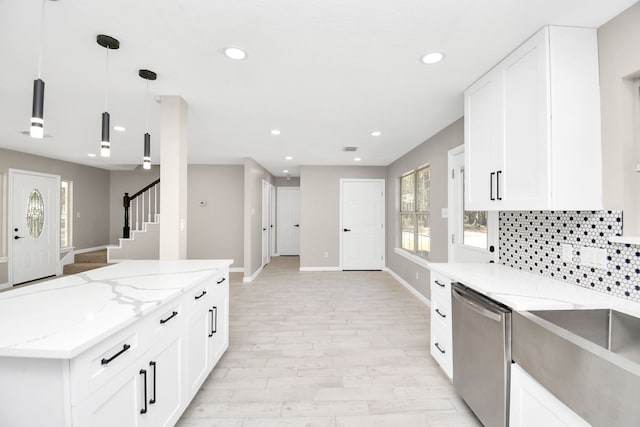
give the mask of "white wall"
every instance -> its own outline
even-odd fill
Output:
[[[274,177],[259,164],[254,160],[250,158],[246,158],[244,162],[244,274],[245,278],[250,278],[262,265],[262,180],[273,183]]]

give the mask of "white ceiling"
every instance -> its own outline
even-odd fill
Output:
[[[241,163],[243,157],[252,157],[278,177],[286,167],[295,177],[299,165],[353,165],[355,154],[340,151],[345,146],[357,146],[362,165],[387,165],[463,115],[463,90],[522,41],[546,24],[597,27],[636,2],[632,0],[313,0],[89,0],[45,1],[43,79],[46,83],[45,106],[45,133],[52,137],[37,141],[19,133],[28,129],[33,81],[37,76],[41,0],[0,0],[0,147],[110,169],[128,168],[141,162],[145,116],[145,81],[137,76],[138,69],[145,68],[158,72],[158,80],[150,84],[152,151],[154,163],[159,162],[159,105],[152,100],[159,95],[181,95],[189,105],[189,163]],[[110,53],[110,106],[112,124],[126,126],[126,133],[111,132],[112,158],[88,158],[87,153],[100,153],[100,116],[104,108],[105,52],[94,40],[99,33],[119,38],[121,49]],[[221,53],[228,46],[242,47],[250,55],[243,61],[231,61]],[[429,51],[443,51],[447,58],[438,65],[423,65],[419,58]],[[281,129],[281,136],[271,136],[270,129]],[[382,130],[383,136],[371,137],[372,130]]]

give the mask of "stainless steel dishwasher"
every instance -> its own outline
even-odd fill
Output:
[[[469,406],[485,427],[504,427],[508,425],[509,391],[511,356],[511,309],[482,295],[459,283],[452,283],[453,374],[453,383],[456,390]]]

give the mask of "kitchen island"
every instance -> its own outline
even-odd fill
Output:
[[[120,427],[145,425],[154,426],[174,425],[228,346],[228,270],[233,260],[183,260],[179,261],[130,261],[1,293],[0,295],[0,425],[15,426],[47,425],[54,426],[116,425]]]

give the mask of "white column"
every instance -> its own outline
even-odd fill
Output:
[[[160,157],[161,161],[160,176],[161,181],[160,190],[160,244],[159,259],[164,260],[186,259],[187,231],[187,144],[187,103],[179,96],[161,96]]]

